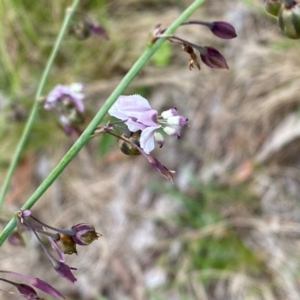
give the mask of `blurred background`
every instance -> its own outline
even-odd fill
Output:
[[[225,70],[210,69],[202,64],[201,71],[188,69],[188,55],[177,45],[165,43],[129,86],[124,94],[138,93],[149,99],[152,107],[160,112],[175,105],[181,114],[190,119],[190,126],[183,129],[181,140],[168,137],[163,148],[154,151],[153,155],[171,170],[176,170],[174,186],[152,169],[143,157],[127,157],[120,152],[115,139],[106,136],[94,139],[86,145],[34,207],[34,215],[49,225],[67,228],[82,222],[92,223],[103,236],[89,247],[78,247],[78,256],[67,256],[67,264],[78,269],[75,273],[78,281],[73,285],[57,276],[35,239],[28,239],[26,247],[15,247],[6,242],[0,249],[0,268],[21,272],[47,280],[65,295],[68,300],[122,300],[130,299],[171,300],[300,299],[299,249],[300,243],[300,109],[300,43],[282,36],[275,18],[264,12],[261,0],[225,0],[221,1],[206,1],[191,18],[207,21],[223,20],[232,23],[239,37],[232,40],[220,40],[204,27],[186,26],[177,30],[176,35],[196,44],[215,47],[224,55],[230,68]],[[108,41],[95,36],[81,42],[69,36],[64,39],[43,92],[47,94],[56,84],[85,83],[87,122],[92,118],[144,49],[151,29],[160,22],[165,28],[193,1],[177,0],[162,1],[156,0],[81,0],[78,10],[94,18],[106,29],[110,37]],[[0,8],[0,182],[2,182],[33,102],[37,85],[70,1],[1,0]],[[40,109],[31,134],[15,173],[1,213],[1,228],[15,211],[21,206],[55,166],[74,141],[59,128],[56,117],[50,112]],[[0,293],[0,299],[20,299],[18,297]],[[8,290],[7,284],[1,283],[0,288]]]

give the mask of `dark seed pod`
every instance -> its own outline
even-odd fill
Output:
[[[284,35],[289,38],[294,39],[300,39],[300,5],[299,1],[292,1],[294,0],[288,1],[286,0],[282,6],[279,13],[278,18],[278,23]]]
[[[121,139],[118,140],[119,147],[122,152],[123,153],[127,155],[134,156],[142,154],[134,147],[134,146],[127,142]],[[129,136],[124,133],[123,132],[122,136],[130,140],[131,142],[139,147],[140,147],[140,137],[141,131],[136,131],[138,132],[131,133]]]
[[[281,0],[264,0],[264,7],[267,12],[272,15],[276,17],[278,16],[280,9],[282,5],[282,4]]]

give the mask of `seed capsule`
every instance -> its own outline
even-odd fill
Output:
[[[267,12],[272,15],[276,17],[278,16],[282,3],[281,0],[264,0],[264,7]]]
[[[295,1],[285,1],[280,10],[278,17],[278,23],[284,35],[289,38],[294,39],[300,39],[300,5],[299,0]]]
[[[121,139],[118,140],[119,147],[122,152],[127,155],[132,156],[140,155],[141,153],[133,146],[129,143]],[[124,133],[123,132],[122,136],[130,140],[131,142],[139,147],[140,147],[140,137],[141,131],[136,131],[138,132],[131,133],[129,136]]]

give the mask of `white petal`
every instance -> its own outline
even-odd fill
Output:
[[[154,135],[155,130],[156,130],[160,127],[148,127],[142,131],[140,141],[141,148],[148,154],[155,148]]]

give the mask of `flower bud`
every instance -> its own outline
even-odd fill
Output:
[[[278,19],[278,23],[284,35],[289,38],[294,39],[300,39],[300,3],[296,3],[295,1],[288,1],[286,0],[282,6],[279,12]]]
[[[178,138],[178,139],[180,138],[180,134],[178,130],[176,128],[172,128],[172,127],[167,126],[163,128],[164,132],[167,134],[171,136],[174,136]]]
[[[122,152],[123,153],[130,156],[134,156],[139,155],[141,154],[138,149],[137,149],[132,145],[128,142],[125,141],[121,139],[118,140],[119,147]],[[128,137],[126,134],[122,134],[122,136],[129,140],[131,142],[139,147],[140,147],[140,136],[141,132],[139,131],[132,133]]]
[[[264,7],[267,12],[272,15],[276,17],[278,16],[281,6],[282,5],[281,0],[264,0]]]
[[[178,109],[175,107],[173,107],[161,113],[161,116],[165,119],[166,119],[173,116],[177,116],[178,112]]]
[[[74,253],[77,254],[76,245],[76,244],[72,238],[72,236],[66,234],[58,233],[59,238],[57,239],[59,240],[55,241],[61,251],[65,254],[66,254],[70,255]]]
[[[222,69],[229,69],[229,68],[225,59],[219,51],[212,47],[205,47],[203,48],[207,51],[206,52],[205,54],[200,53],[200,55],[202,62],[211,68]]]
[[[162,175],[173,183],[174,183],[174,181],[173,177],[172,172],[163,165],[155,158],[150,155],[147,155],[145,156],[152,167],[162,174]]]
[[[166,124],[172,125],[185,126],[188,121],[188,119],[182,116],[174,116],[167,118],[166,122],[168,123]]]
[[[237,35],[234,27],[230,24],[226,22],[220,21],[215,21],[217,22],[212,22],[210,26],[209,26],[214,35],[218,36],[219,38],[226,39],[232,39],[236,37],[237,37]]]
[[[98,239],[101,235],[96,232],[94,226],[85,223],[81,223],[72,227],[73,232],[74,230],[74,236],[73,234],[72,238],[76,244],[84,246],[87,245],[91,244],[94,240]]]
[[[164,139],[163,135],[159,132],[155,132],[154,135],[155,140],[157,144],[158,144],[160,148],[162,148],[164,144]]]

